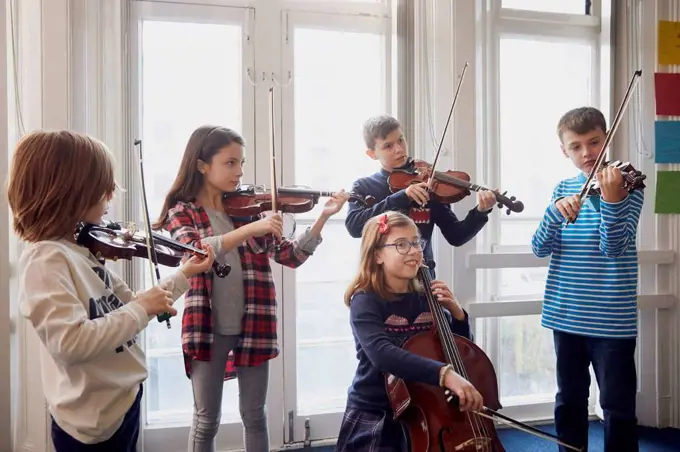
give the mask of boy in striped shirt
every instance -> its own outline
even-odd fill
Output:
[[[639,451],[636,430],[636,371],[634,358],[637,332],[637,294],[638,262],[636,244],[637,227],[644,199],[642,190],[627,192],[623,187],[623,179],[619,168],[606,168],[597,174],[603,196],[587,198],[581,206],[579,193],[601,150],[606,134],[606,120],[599,110],[587,106],[566,112],[557,124],[562,152],[579,170],[578,175],[560,182],[554,190],[550,203],[532,239],[532,251],[539,258],[551,256],[543,301],[542,326],[553,330],[556,356],[557,390],[555,408],[556,431],[561,440],[574,446],[588,448],[588,400],[590,381],[589,367],[592,363],[600,391],[600,401],[605,417],[605,452],[635,452]],[[566,218],[577,219],[566,226]]]

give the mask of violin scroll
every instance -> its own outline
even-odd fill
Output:
[[[506,214],[509,215],[513,212],[518,213],[522,212],[524,209],[524,205],[521,201],[517,200],[515,196],[506,197],[507,191],[500,193],[494,192],[497,200],[499,201],[497,205],[500,208],[507,207]]]

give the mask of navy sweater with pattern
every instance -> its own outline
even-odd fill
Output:
[[[406,381],[413,381],[438,386],[440,369],[446,364],[411,353],[401,348],[408,339],[417,333],[428,330],[432,325],[432,317],[426,298],[418,293],[402,294],[397,300],[391,301],[384,300],[374,293],[358,293],[352,298],[350,306],[350,322],[356,345],[358,364],[355,376],[348,393],[347,406],[357,409],[373,411],[378,410],[391,411],[385,385],[385,373],[389,373]],[[445,309],[453,333],[471,339],[467,312],[463,321],[457,320]]]

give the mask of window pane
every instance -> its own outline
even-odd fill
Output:
[[[506,8],[547,12],[561,13],[582,14],[586,14],[586,6],[587,0],[502,0],[502,7]]]
[[[242,127],[241,109],[242,69],[241,43],[242,33],[240,26],[228,25],[144,21],[142,29],[141,79],[142,129],[145,175],[150,217],[154,220],[175,177],[188,139],[193,130],[203,124],[223,125],[240,131]],[[172,330],[154,319],[146,330],[146,344],[151,370],[147,393],[147,418],[149,423],[174,421],[189,424],[192,418],[193,406],[190,382],[185,375],[180,341],[183,298],[174,304],[180,313],[171,320]],[[236,381],[225,384],[222,423],[238,420],[238,402]],[[147,261],[142,261],[146,288],[151,286],[151,277]],[[171,274],[175,269],[160,266],[161,277]]]
[[[508,398],[521,398],[522,402],[535,402],[553,400],[556,392],[554,347],[551,330],[541,327],[539,315],[524,316],[499,318],[500,364],[499,368],[500,378],[500,395],[502,404],[509,404]]]
[[[173,347],[171,351],[174,355],[166,356],[154,356],[150,350],[148,354],[149,376],[147,383],[147,424],[166,424],[173,423],[188,424],[191,420],[193,401],[191,383],[185,374],[181,349]],[[223,403],[221,423],[231,423],[240,422],[240,417],[238,403],[238,387],[236,378],[225,383],[223,395],[223,401],[229,401],[229,403]],[[173,323],[173,328],[179,329],[180,325],[178,316]]]
[[[500,43],[500,149],[501,187],[517,197],[526,207],[521,217],[542,217],[553,189],[560,180],[576,175],[577,171],[561,151],[556,129],[560,117],[571,108],[592,105],[591,46],[586,44],[503,38]],[[527,168],[533,168],[531,177],[527,177]]]
[[[366,156],[362,135],[362,123],[371,116],[386,113],[386,79],[383,65],[385,44],[381,35],[306,28],[295,28],[295,69],[295,184],[330,190],[349,189],[356,178],[367,175],[377,170],[377,164]],[[358,264],[359,240],[351,238],[344,226],[345,208],[326,225],[323,233],[324,241],[307,263],[296,270],[297,376],[297,407],[300,415],[330,411],[343,411],[347,393],[356,365],[356,361],[347,308],[343,301],[344,291]],[[297,215],[298,233],[305,229],[318,214],[324,203],[323,199],[314,210],[306,215]],[[335,370],[324,373],[323,384],[319,383],[316,370],[328,367]]]
[[[538,267],[536,268],[511,268],[498,270],[499,276],[499,285],[496,294],[499,301],[507,300],[511,300],[519,298],[523,299],[532,298],[542,298],[547,274],[547,267]]]
[[[500,231],[500,242],[501,246],[525,246],[529,252],[530,251],[531,243],[531,239],[540,222],[540,217],[537,217],[530,219],[521,218],[518,216],[513,219],[508,219],[502,222],[502,227]],[[548,200],[546,200],[544,208],[547,207]]]

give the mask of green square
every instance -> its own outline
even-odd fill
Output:
[[[678,196],[678,192],[680,192],[680,171],[658,171],[656,175],[657,177],[656,191],[655,208],[655,213],[660,214],[675,214],[680,213],[680,196]]]

